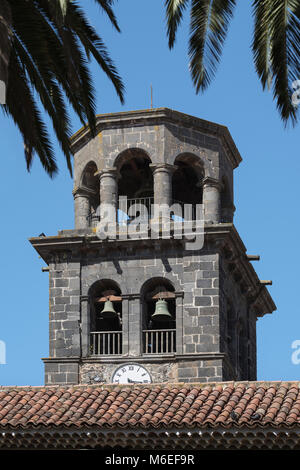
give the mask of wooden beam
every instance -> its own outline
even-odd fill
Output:
[[[95,301],[97,303],[103,303],[109,300],[112,302],[118,302],[122,301],[122,297],[121,296],[109,295],[108,296],[96,298]]]
[[[152,300],[167,299],[171,299],[175,298],[175,293],[173,292],[165,291],[163,292],[159,292],[155,294],[151,293],[147,294],[146,296],[146,300]]]

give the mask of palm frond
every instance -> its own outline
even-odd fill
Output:
[[[41,117],[41,114],[38,108],[30,88],[22,65],[13,48],[12,52],[9,70],[9,80],[7,92],[7,101],[4,107],[5,112],[11,116],[19,129],[23,137],[25,158],[28,170],[30,170],[34,152],[37,153],[42,164],[47,173],[52,177],[57,171],[57,167],[53,150],[47,128]]]
[[[72,106],[83,124],[87,122],[94,134],[96,129],[95,106],[95,93],[89,68],[90,55],[94,56],[99,64],[112,82],[122,103],[124,99],[124,86],[102,40],[93,29],[78,6],[76,0],[31,0],[27,1],[5,0],[10,5],[11,25],[14,39],[9,46],[13,52],[8,82],[9,99],[3,109],[5,113],[11,115],[23,136],[27,166],[29,170],[34,153],[38,155],[46,171],[52,176],[57,169],[50,140],[39,107],[40,103],[52,121],[57,139],[64,153],[70,173],[72,173],[70,139],[70,119],[66,102]],[[118,31],[119,29],[112,7],[114,0],[95,0]],[[19,86],[18,92],[13,93],[15,86]]]
[[[68,55],[68,60],[70,65],[69,78],[73,80],[75,93],[79,102],[82,103],[83,110],[92,132],[94,135],[96,130],[95,107],[95,91],[93,86],[90,72],[89,72],[87,60],[83,53],[82,49],[80,46],[76,33],[74,33],[70,27],[62,31],[64,46],[65,50]]]
[[[59,4],[63,17],[65,17],[67,11],[68,5],[68,4],[70,0],[58,0]]]
[[[66,108],[62,92],[55,80],[50,74],[43,73],[42,77],[40,73],[41,67],[34,63],[31,56],[27,52],[17,37],[15,35],[14,42],[15,50],[22,64],[22,68],[26,70],[26,75],[32,86],[35,89],[39,96],[41,103],[47,112],[52,121],[53,127],[58,141],[65,155],[67,161],[67,165],[70,172],[72,174],[71,154],[69,140],[71,133],[70,120]]]
[[[124,101],[124,85],[112,61],[102,40],[91,25],[88,22],[82,10],[77,5],[73,4],[69,12],[69,21],[80,40],[88,55],[90,52],[113,84],[122,104]]]
[[[252,51],[253,51],[255,67],[264,90],[266,86],[270,88],[272,80],[271,48],[272,42],[272,26],[270,21],[272,8],[272,0],[255,0],[253,3],[255,23],[254,26],[254,36],[252,44]]]
[[[10,34],[11,14],[9,4],[7,0],[3,0],[0,4],[0,80],[4,82],[5,86],[6,86],[8,79],[8,70],[9,64],[10,46],[11,48],[10,39]]]
[[[100,6],[107,15],[109,18],[111,22],[117,31],[120,32],[120,29],[115,15],[112,9],[112,5],[114,4],[114,0],[94,0],[96,3],[100,5]]]
[[[282,118],[286,123],[290,118],[293,124],[297,121],[296,112],[292,102],[292,91],[291,86],[292,82],[299,78],[299,62],[300,58],[299,49],[299,18],[295,15],[297,8],[297,2],[294,0],[273,0],[272,5],[272,9],[269,20],[271,25],[271,58],[273,82],[273,94],[276,101],[277,107]]]
[[[220,57],[222,52],[222,48],[227,34],[229,23],[233,15],[235,4],[235,0],[192,0],[191,17],[191,34],[189,43],[190,69],[194,85],[197,93],[201,90],[203,91],[207,88],[215,74]]]
[[[166,12],[167,28],[167,33],[169,46],[170,50],[174,45],[176,37],[176,33],[182,19],[184,11],[189,3],[189,0],[166,0],[165,3]]]

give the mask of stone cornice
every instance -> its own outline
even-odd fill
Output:
[[[128,355],[116,356],[117,355],[99,357],[95,356],[79,357],[72,357],[42,358],[43,363],[69,363],[90,364],[99,363],[118,364],[127,363],[130,361],[142,363],[150,363],[175,362],[179,361],[180,362],[184,360],[188,361],[211,360],[225,359],[227,355],[223,353],[212,352],[214,353],[172,354],[153,355],[153,354],[137,356],[137,355],[132,356]]]
[[[228,261],[235,264],[237,270],[240,274],[242,282],[245,286],[246,291],[250,293],[251,301],[251,305],[259,305],[259,316],[272,312],[277,309],[266,286],[261,284],[258,276],[250,260],[247,259],[246,252],[246,248],[233,224],[229,223],[205,225],[204,232],[205,246],[211,244],[221,251],[229,248],[233,258]],[[146,238],[139,240],[128,239],[124,240],[101,240],[91,231],[90,235],[78,235],[75,230],[61,235],[50,237],[38,237],[29,239],[30,242],[47,264],[53,253],[74,250],[79,251],[84,247],[85,253],[99,249],[99,256],[107,256],[107,253],[112,250],[128,249],[133,248],[135,252],[139,249],[139,245],[143,249],[148,246],[151,247],[155,245],[156,249],[160,249],[164,250],[169,246],[175,244],[184,244],[185,239],[154,239]]]
[[[227,155],[233,167],[236,168],[242,160],[241,156],[235,144],[227,127],[219,124],[208,121],[167,108],[158,108],[154,109],[149,109],[97,115],[96,119],[98,132],[104,129],[112,128],[125,125],[132,126],[143,123],[148,126],[151,123],[159,124],[174,123],[197,130],[204,133],[220,138],[223,144]],[[76,153],[82,145],[88,142],[91,138],[91,133],[89,127],[84,126],[71,137],[71,142],[72,152]]]

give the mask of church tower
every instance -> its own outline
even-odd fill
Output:
[[[242,159],[226,127],[165,108],[97,115],[97,135],[93,138],[88,128],[82,128],[73,136],[75,229],[60,231],[57,236],[31,238],[30,242],[49,267],[50,299],[49,332],[49,357],[44,359],[46,384],[115,383],[211,382],[234,380],[256,380],[256,319],[276,309],[266,286],[270,281],[260,281],[251,263],[260,257],[249,255],[234,226],[233,172]]]

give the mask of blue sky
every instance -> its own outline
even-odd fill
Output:
[[[235,172],[235,224],[250,254],[261,254],[261,260],[254,265],[261,279],[273,279],[273,286],[269,288],[277,307],[277,311],[257,321],[258,351],[258,380],[298,380],[300,376],[300,365],[293,365],[291,359],[293,341],[300,339],[299,302],[299,275],[300,183],[300,126],[284,128],[277,111],[270,92],[263,92],[255,73],[250,46],[253,24],[249,2],[240,2],[225,46],[224,53],[216,78],[204,95],[196,95],[188,71],[187,43],[188,25],[186,20],[179,32],[175,49],[171,53],[167,47],[162,0],[118,0],[115,9],[122,31],[121,35],[116,33],[92,0],[84,0],[83,4],[91,21],[104,39],[126,85],[125,105],[121,106],[110,83],[102,72],[93,64],[92,68],[97,92],[97,112],[102,113],[117,112],[121,110],[145,109],[150,107],[150,83],[153,85],[154,107],[167,107],[228,126],[244,160]],[[1,151],[1,243],[0,286],[1,298],[0,339],[6,343],[7,363],[0,366],[0,385],[43,385],[43,364],[40,357],[48,357],[48,274],[40,272],[44,264],[29,243],[27,238],[41,234],[54,235],[60,230],[74,227],[72,185],[60,148],[56,148],[60,172],[53,180],[46,176],[37,158],[29,175],[26,170],[21,137],[13,123],[0,113]],[[77,118],[73,116],[74,132],[80,127]]]

